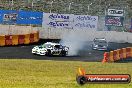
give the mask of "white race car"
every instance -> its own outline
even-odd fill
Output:
[[[50,56],[55,55],[64,56],[68,55],[68,52],[69,48],[65,46],[60,45],[62,44],[56,43],[48,42],[41,45],[37,46],[35,46],[32,50],[32,52],[33,54],[44,55]]]

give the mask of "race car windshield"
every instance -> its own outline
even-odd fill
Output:
[[[61,46],[59,45],[55,45],[55,48],[61,48]]]
[[[44,44],[44,48],[48,48],[51,47],[51,44]]]
[[[97,44],[105,44],[108,43],[104,40],[95,40],[94,43]]]
[[[47,48],[51,46],[50,44],[43,44],[38,47],[40,48]]]
[[[39,48],[43,48],[43,46],[39,46]]]

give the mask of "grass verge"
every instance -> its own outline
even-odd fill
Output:
[[[87,74],[128,74],[132,75],[132,63],[109,63],[103,64],[100,62],[88,62],[70,61],[63,61],[37,60],[30,60],[20,59],[22,60],[16,59],[12,59],[14,60],[8,59],[1,59],[0,62],[0,88],[132,88],[132,82],[128,84],[87,84],[83,86],[78,85],[75,80],[78,67],[82,66],[85,70],[86,70]]]

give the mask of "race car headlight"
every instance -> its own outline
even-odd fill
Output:
[[[98,47],[98,45],[94,45],[94,47]]]
[[[32,51],[37,50],[33,48]]]
[[[39,48],[35,47],[34,46],[33,50],[37,50]]]
[[[43,51],[48,51],[46,49]]]
[[[107,46],[102,46],[105,47]]]

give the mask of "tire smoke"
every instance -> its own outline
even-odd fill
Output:
[[[60,42],[62,44],[69,47],[69,50],[68,55],[71,56],[78,55],[80,50],[84,49],[85,47],[83,46],[85,46],[87,41],[91,41],[92,38],[91,38],[87,36],[88,34],[87,30],[70,30],[70,32],[69,30],[67,34],[66,31],[62,36],[62,38]],[[90,33],[89,35],[93,36],[94,35],[90,35],[94,33]],[[88,42],[87,46],[89,44]]]

